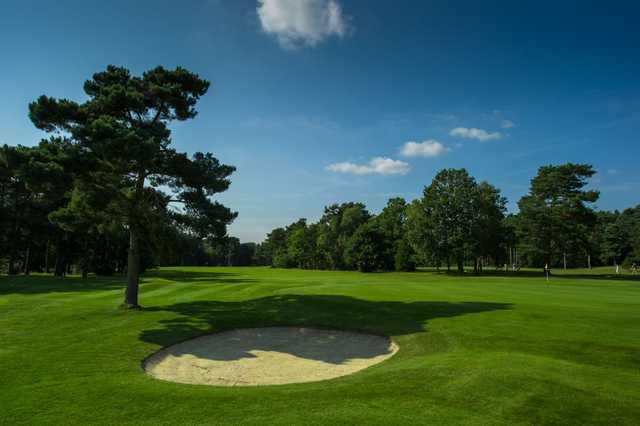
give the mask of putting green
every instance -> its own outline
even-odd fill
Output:
[[[162,349],[146,360],[144,367],[149,374],[159,379],[181,383],[234,386],[271,385],[320,381],[348,375],[383,361],[395,354],[399,348],[388,337],[342,331],[295,327],[268,327],[234,330],[203,336]]]

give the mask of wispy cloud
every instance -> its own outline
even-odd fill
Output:
[[[516,127],[516,123],[515,122],[511,120],[506,118],[501,110],[492,110],[492,113],[490,117],[498,121],[499,124],[502,129],[508,129]]]
[[[500,139],[504,136],[499,132],[489,132],[483,129],[475,128],[458,127],[451,130],[450,133],[451,136],[459,137],[467,139],[473,139],[478,140],[483,142],[496,139]]]
[[[409,141],[404,144],[401,150],[401,154],[406,157],[436,157],[450,150],[437,140],[430,139],[422,142]]]
[[[340,3],[336,0],[258,0],[257,12],[263,32],[276,37],[281,46],[286,49],[293,49],[303,46],[314,46],[332,36],[343,37],[347,34],[348,30],[347,20],[343,14]]]
[[[398,160],[382,157],[375,157],[366,164],[357,164],[350,162],[341,162],[332,164],[326,167],[326,170],[339,173],[344,173],[360,175],[374,174],[387,175],[394,175],[396,174],[405,175],[412,169],[408,163]]]
[[[515,127],[517,125],[512,121],[507,119],[503,119],[500,124],[500,127],[504,129],[507,129]]]

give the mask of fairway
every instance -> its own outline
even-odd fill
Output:
[[[554,277],[549,284],[534,274],[461,277],[430,272],[363,274],[355,272],[304,271],[263,268],[164,268],[143,275],[140,298],[143,311],[119,311],[124,282],[121,278],[59,279],[41,276],[0,278],[0,423],[135,424],[391,424],[638,424],[640,419],[640,281],[631,278],[615,279],[576,272]],[[355,374],[331,380],[300,384],[235,388],[172,383],[154,379],[143,372],[141,362],[159,349],[207,333],[231,329],[273,326],[302,326],[366,332],[391,336],[401,349],[392,358]]]

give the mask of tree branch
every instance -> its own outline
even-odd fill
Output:
[[[150,124],[151,125],[155,124],[159,118],[165,106],[165,104],[166,103],[162,102],[157,111],[153,119]]]

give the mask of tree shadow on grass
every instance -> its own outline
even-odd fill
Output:
[[[17,294],[30,294],[53,293],[100,291],[124,289],[125,285],[125,277],[120,276],[102,277],[91,277],[87,279],[83,279],[78,276],[69,276],[64,278],[54,277],[50,275],[32,275],[28,276],[0,276],[0,295]]]
[[[123,290],[126,285],[126,277],[121,275],[107,276],[90,276],[86,280],[78,276],[69,276],[62,278],[49,275],[34,274],[29,276],[0,276],[0,295],[21,294],[61,293],[118,290]],[[232,284],[254,283],[258,280],[247,278],[236,278],[239,274],[228,272],[182,271],[173,271],[153,270],[141,275],[141,293],[147,287],[154,284],[153,280],[158,278],[167,280],[177,283],[190,283],[198,285]],[[159,282],[160,286],[167,284]]]
[[[427,301],[408,302],[370,301],[344,296],[325,295],[282,295],[237,302],[201,301],[182,303],[161,307],[147,307],[145,311],[172,312],[180,316],[159,321],[159,327],[142,331],[140,337],[141,341],[167,346],[205,334],[232,329],[285,326],[323,328],[336,330],[357,331],[393,336],[409,334],[425,330],[425,323],[430,320],[484,312],[511,309],[511,304],[480,302],[462,302],[458,303]],[[353,355],[353,351],[336,352],[330,339],[309,341],[311,347],[295,349],[293,355],[333,363],[341,363]],[[230,351],[223,350],[216,356],[207,351],[201,351],[200,356],[206,352],[209,359],[236,359],[255,356],[249,353],[253,350],[274,350],[273,344],[255,340]],[[358,356],[369,357],[380,355],[379,351],[364,353],[355,351]]]
[[[232,272],[206,271],[206,270],[199,271],[185,270],[167,270],[157,269],[147,271],[143,276],[144,281],[145,280],[157,278],[177,282],[184,282],[195,283],[204,282],[232,284],[235,283],[253,283],[259,280],[248,278],[237,278],[240,274]]]

